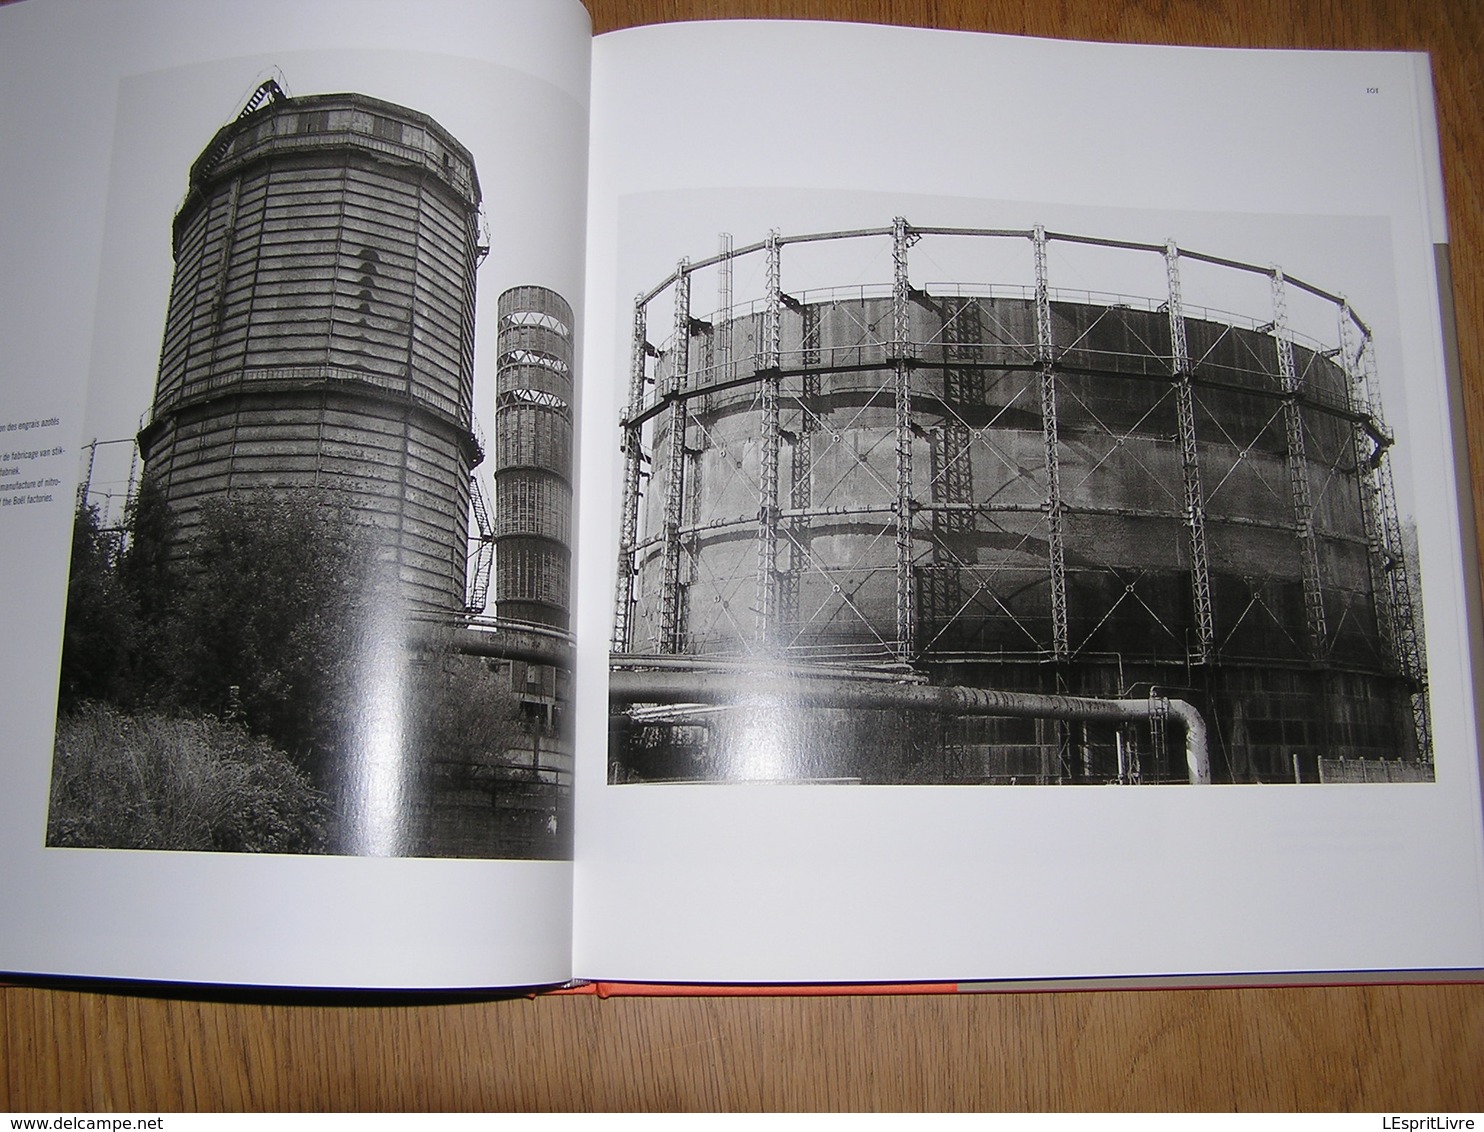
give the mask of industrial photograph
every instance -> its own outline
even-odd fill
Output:
[[[1289,276],[1282,265],[1166,238],[1021,227],[964,226],[887,213],[870,225],[826,230],[764,229],[684,248],[673,272],[651,274],[633,305],[618,442],[622,463],[610,663],[609,783],[804,783],[1004,785],[1431,782],[1434,778],[1414,525],[1393,473],[1399,435],[1388,425],[1372,314],[1343,297],[1350,280]]]
[[[156,368],[127,374],[140,394],[137,426],[86,445],[78,489],[47,833],[49,847],[528,859],[571,857],[570,604],[574,313],[568,299],[547,285],[513,284],[491,227],[474,152],[428,112],[360,92],[292,93],[282,72],[261,80],[217,131],[192,137],[189,163],[153,168],[148,134],[121,123],[114,197],[127,212],[131,177],[167,183],[178,200],[171,218],[151,229],[129,214],[130,235],[170,254],[168,293],[117,298],[163,314]],[[101,349],[94,385],[119,384],[119,356]],[[100,334],[118,317],[105,265]],[[487,323],[476,376],[476,311]],[[479,275],[507,283],[475,297]],[[493,445],[478,419],[492,410]]]

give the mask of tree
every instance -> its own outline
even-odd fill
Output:
[[[268,736],[320,779],[324,759],[334,750],[353,710],[354,662],[379,603],[390,599],[391,588],[378,583],[376,544],[371,531],[321,493],[300,490],[227,497],[210,503],[176,573],[177,600],[170,618],[169,696],[177,703],[240,719],[251,731]]]
[[[467,763],[499,761],[508,747],[521,743],[528,729],[518,699],[510,688],[508,679],[477,657],[464,656],[439,648],[423,661],[411,680],[413,710],[411,733],[425,761],[441,760]]]
[[[103,531],[98,508],[80,503],[75,514],[61,666],[59,699],[63,709],[85,699],[116,699],[120,690],[122,673],[129,668],[136,646],[137,613],[118,576],[118,535]]]

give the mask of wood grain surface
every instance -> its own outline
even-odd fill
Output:
[[[254,1000],[226,994],[207,999],[23,986],[0,989],[0,1109],[49,1111],[247,1109],[1282,1109],[1428,1111],[1484,1110],[1484,985],[1038,993],[889,998],[606,999],[570,996],[463,1002]],[[834,18],[1074,38],[1239,46],[1414,49],[1433,53],[1453,250],[1454,282],[1476,501],[1484,498],[1484,198],[1474,174],[1484,166],[1484,10],[1476,0],[827,0],[813,3],[752,0],[589,0],[596,31],[661,20],[732,17]]]

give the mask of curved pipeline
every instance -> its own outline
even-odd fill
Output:
[[[616,668],[609,673],[610,700],[620,703],[699,703],[745,705],[761,700],[787,705],[885,710],[900,709],[932,710],[949,714],[1112,722],[1147,722],[1164,713],[1176,719],[1184,729],[1188,776],[1192,784],[1211,783],[1206,726],[1198,709],[1187,701],[1157,697],[1113,699],[1042,694],[956,686],[887,683],[781,673],[774,669],[756,673],[689,671],[644,671]]]

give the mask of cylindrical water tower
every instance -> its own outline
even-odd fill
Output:
[[[412,607],[452,611],[463,605],[470,471],[481,457],[472,427],[475,272],[480,255],[478,182],[470,153],[440,125],[422,113],[356,93],[290,98],[270,81],[261,87],[237,119],[220,130],[191,167],[189,192],[174,221],[175,268],[152,416],[138,438],[147,468],[174,513],[179,547],[187,547],[205,502],[232,493],[314,489],[378,533],[383,556],[394,560],[404,595]]]
[[[499,618],[567,628],[569,612],[573,371],[573,321],[571,307],[558,293],[536,285],[508,289],[499,298],[495,459],[495,601]]]
[[[762,663],[972,687],[1092,697],[1180,696],[1205,714],[1217,776],[1230,781],[1315,781],[1343,760],[1401,760],[1430,774],[1423,663],[1388,458],[1392,441],[1378,406],[1370,329],[1342,298],[1279,271],[1179,248],[1045,232],[918,228],[898,219],[890,228],[781,237],[682,266],[636,304],[613,646],[615,664],[641,671]],[[1056,722],[949,721],[927,781],[1156,781],[1184,776],[1166,755],[1157,711],[1154,724],[1116,733]],[[927,235],[1019,247],[1033,273],[1023,285],[980,278],[914,286],[910,250]],[[1047,251],[1060,243],[1137,257],[1163,286],[1143,298],[1057,291]],[[871,240],[889,249],[890,267],[877,284],[789,292],[788,255],[795,246]],[[1185,303],[1181,276],[1195,264],[1259,287],[1262,308],[1234,316]],[[1293,295],[1327,313],[1330,341],[1308,340],[1289,325]],[[723,310],[693,309],[692,277],[720,273]],[[749,304],[731,303],[733,265],[744,262],[767,291]],[[661,719],[640,697],[637,718]],[[821,775],[857,773],[842,763]]]

